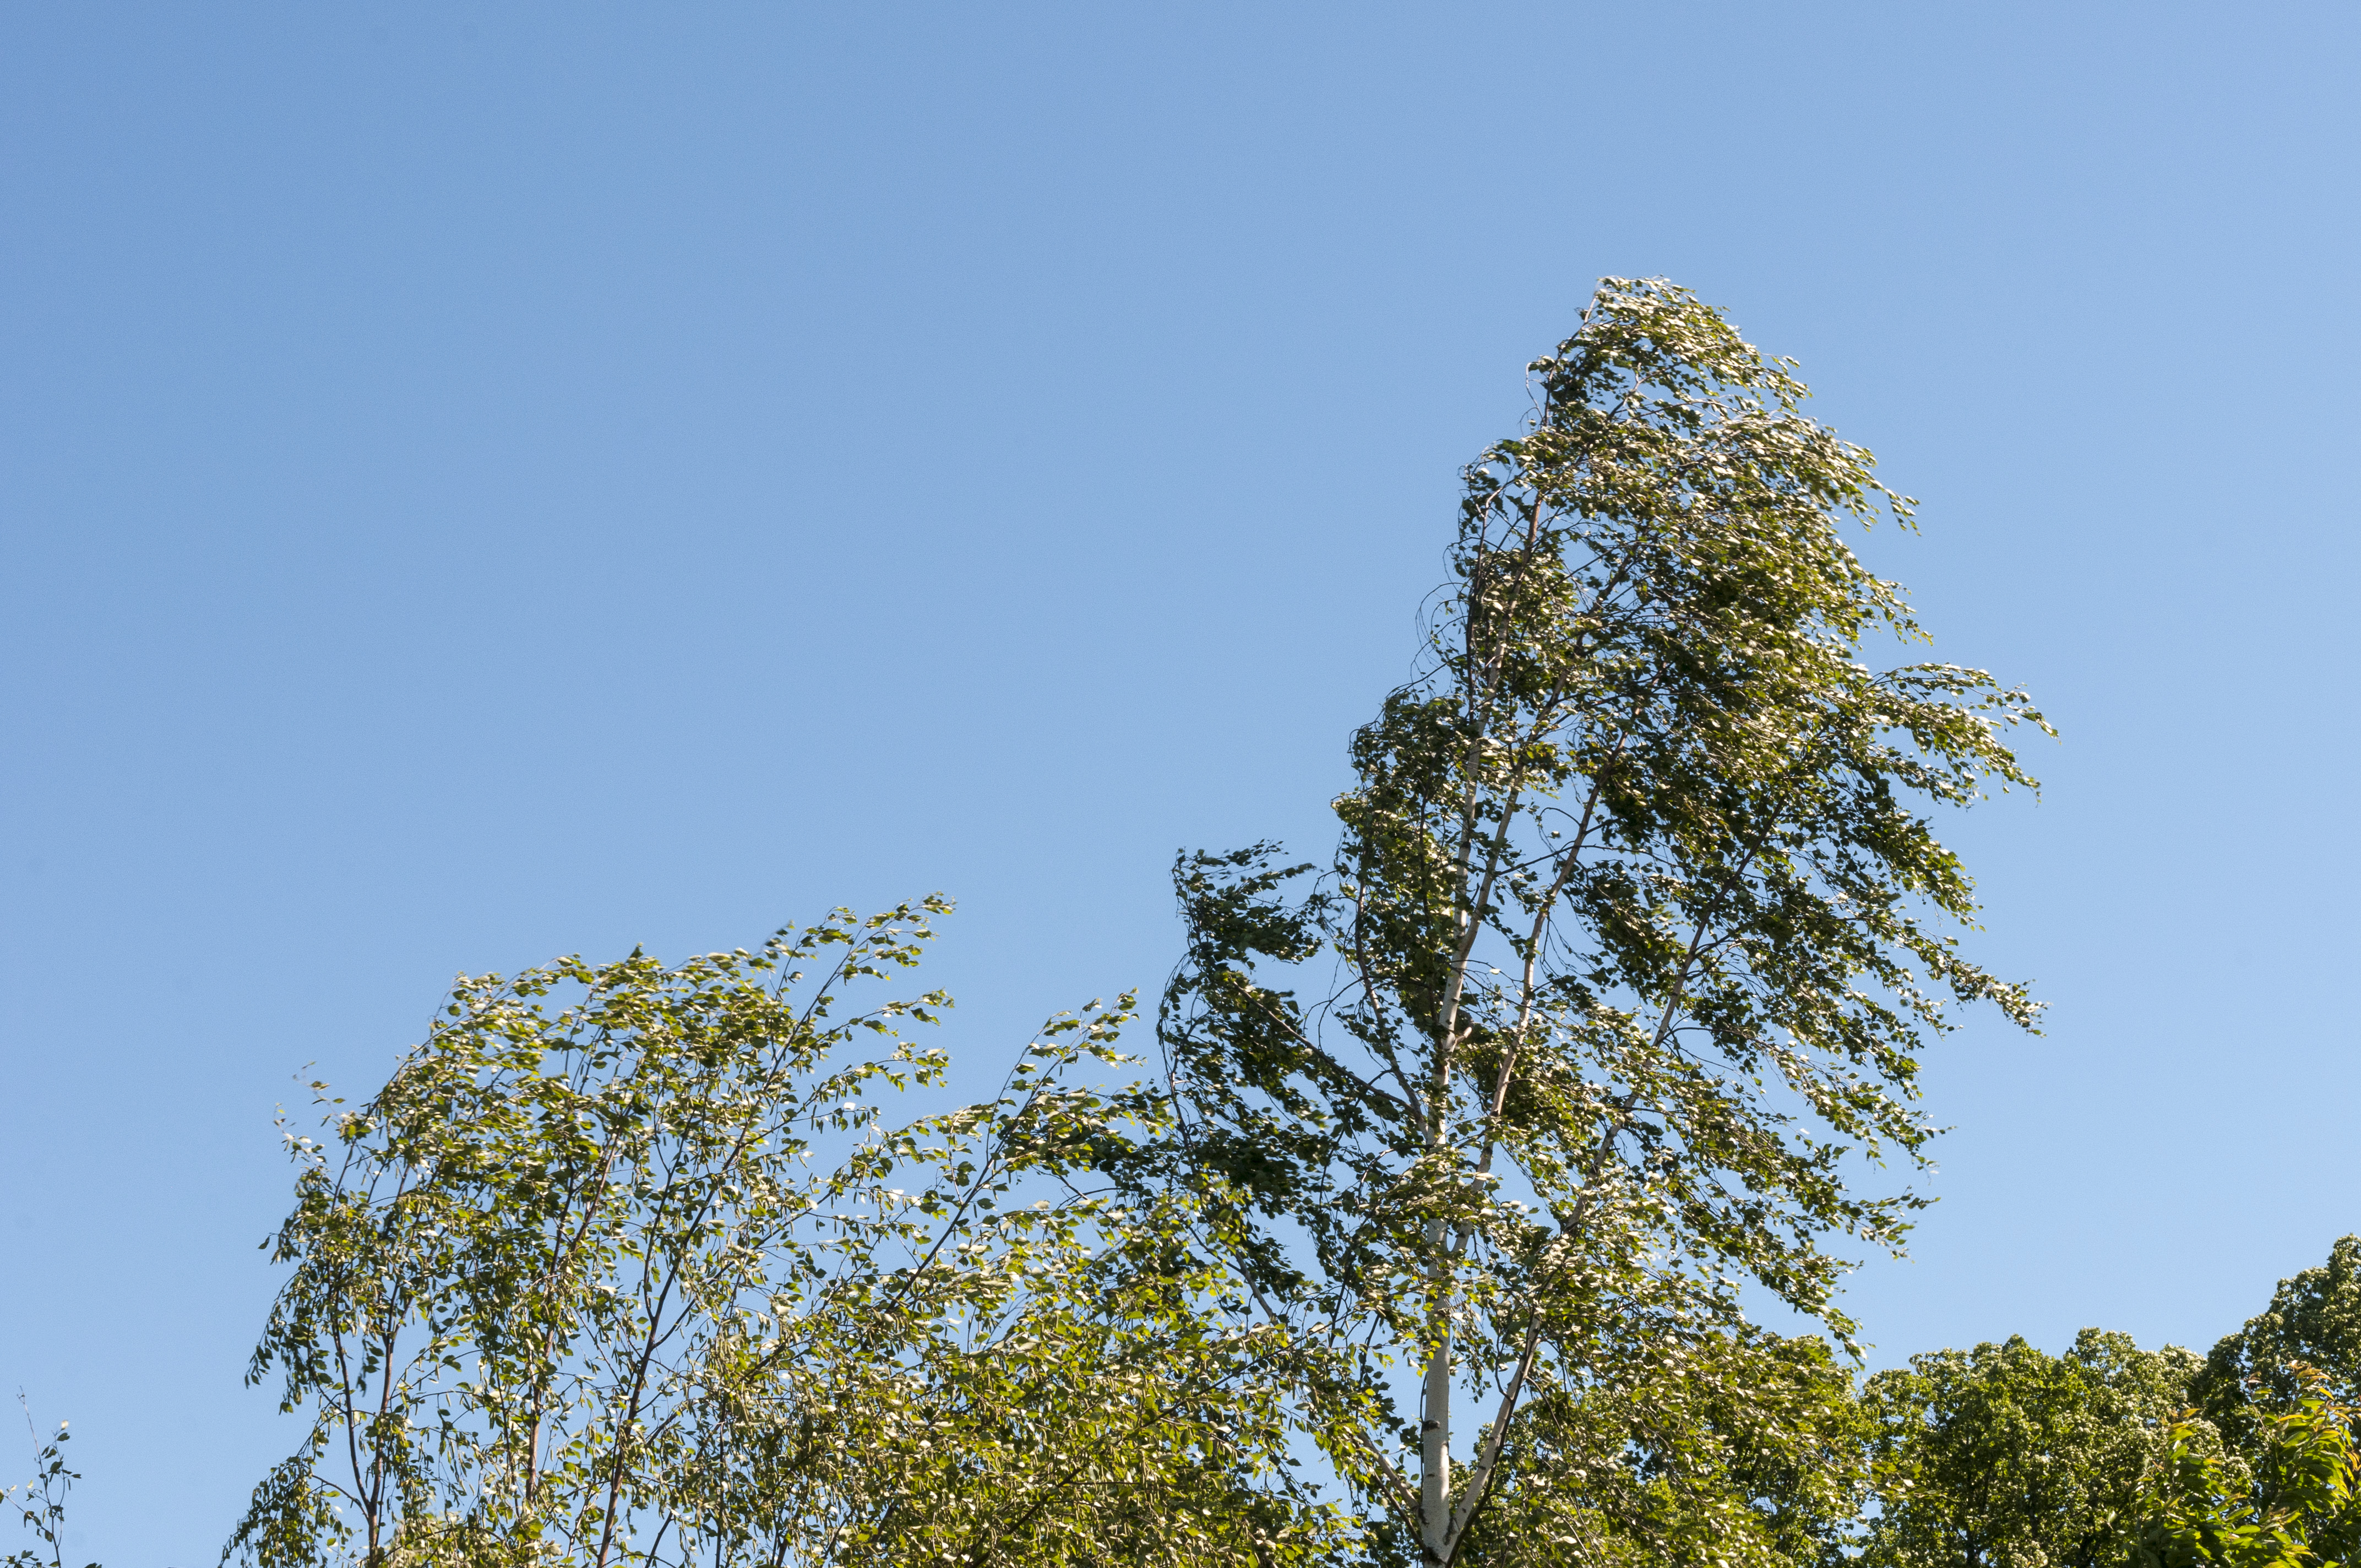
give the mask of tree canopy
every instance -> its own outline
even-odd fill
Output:
[[[2282,1406],[2303,1396],[2309,1387],[2301,1368],[2318,1375],[2330,1396],[2348,1404],[2361,1398],[2361,1237],[2346,1236],[2336,1243],[2325,1263],[2281,1281],[2267,1309],[2215,1344],[2195,1386],[2196,1396],[2213,1420],[2236,1425],[2245,1435],[2257,1419],[2257,1405]]]
[[[943,900],[784,928],[758,946],[667,962],[642,952],[458,980],[433,1026],[357,1104],[319,1085],[321,1127],[288,1130],[295,1202],[269,1244],[283,1279],[248,1369],[291,1417],[292,1448],[254,1491],[223,1556],[263,1568],[541,1564],[562,1568],[1560,1565],[1625,1568],[2334,1568],[2360,1551],[2361,1238],[2346,1237],[2205,1358],[2092,1328],[2055,1355],[2018,1339],[1920,1354],[1872,1376],[1838,1288],[1851,1260],[1905,1239],[1934,1124],[1918,1098],[1924,1056],[1971,1003],[2032,1029],[2037,1003],[1961,946],[1980,913],[1972,879],[1936,831],[1940,813],[2032,782],[2013,746],[2048,727],[2023,692],[1970,667],[1931,661],[1902,589],[1861,564],[1850,530],[1914,522],[1865,450],[1810,419],[1795,370],[1670,282],[1607,279],[1572,336],[1530,367],[1531,417],[1466,467],[1447,586],[1430,607],[1422,666],[1352,738],[1332,852],[1299,861],[1273,842],[1179,859],[1181,951],[1157,1009],[1158,1061],[1126,1054],[1133,997],[1051,1017],[986,1100],[954,1102],[944,1049],[922,1042],[950,998],[908,989]],[[66,1568],[64,1427],[7,1499],[36,1541],[6,1568]]]
[[[228,1552],[264,1568],[333,1563],[736,1563],[1295,1561],[1334,1530],[1331,1514],[1293,1487],[1269,1369],[1290,1354],[1286,1332],[1207,1310],[1235,1284],[1186,1245],[1186,1217],[1167,1194],[1112,1179],[1165,1116],[1160,1096],[1068,1085],[1074,1063],[1115,1067],[1123,1005],[1052,1020],[993,1102],[893,1124],[879,1095],[939,1082],[946,1058],[904,1034],[950,1005],[944,995],[857,997],[917,962],[939,900],[862,919],[840,913],[763,946],[667,966],[643,955],[460,981],[434,1029],[367,1103],[335,1115],[326,1142],[292,1135],[299,1197],[274,1252],[291,1269],[251,1365],[305,1422],[297,1451],[260,1486]]]
[[[1907,1368],[1877,1373],[1861,1390],[1879,1508],[1865,1528],[1859,1557],[1864,1568],[2103,1568],[2121,1560],[2125,1525],[2167,1443],[2163,1427],[2184,1408],[2198,1358],[2184,1350],[2140,1351],[2126,1335],[2091,1329],[2062,1355],[2049,1355],[2021,1339],[1913,1356]]]

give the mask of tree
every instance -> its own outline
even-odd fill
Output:
[[[2299,1367],[2316,1372],[2332,1398],[2348,1403],[2361,1399],[2361,1236],[2347,1235],[2335,1243],[2325,1263],[2279,1282],[2268,1309],[2215,1344],[2194,1387],[2198,1402],[2243,1448],[2259,1440],[2265,1415],[2299,1398],[2307,1386]]]
[[[1114,1045],[1126,1005],[1053,1021],[993,1102],[891,1125],[879,1091],[940,1083],[946,1058],[901,1035],[950,1004],[939,992],[851,1007],[855,988],[916,964],[939,900],[862,919],[843,913],[763,946],[666,966],[641,953],[605,966],[570,959],[508,979],[462,977],[427,1039],[324,1142],[294,1135],[299,1194],[274,1249],[292,1267],[254,1357],[250,1377],[280,1376],[284,1408],[309,1415],[304,1440],[260,1487],[229,1549],[264,1568],[316,1563],[820,1563],[1295,1561],[1334,1527],[1288,1480],[1286,1416],[1267,1390],[1289,1337],[1218,1310],[1235,1283],[1189,1250],[1177,1201],[1136,1175],[1114,1181],[1166,1116],[1158,1094],[1076,1085],[1069,1069],[1126,1065]]]
[[[1870,1422],[1876,1502],[1857,1560],[1865,1568],[2111,1568],[2121,1560],[2144,1484],[2169,1446],[2165,1425],[2182,1411],[2199,1358],[2178,1348],[2142,1353],[2127,1335],[2086,1328],[2065,1355],[2051,1356],[2019,1339],[1914,1356],[1907,1369],[1880,1373],[1867,1380],[1861,1401]]]
[[[1920,812],[2029,781],[2002,736],[2040,715],[1981,672],[1935,663],[1870,671],[1864,641],[1922,637],[1898,587],[1867,572],[1840,537],[1843,523],[1912,511],[1875,479],[1871,456],[1802,414],[1805,387],[1688,292],[1661,281],[1606,280],[1575,335],[1531,367],[1538,404],[1526,428],[1468,468],[1452,571],[1422,669],[1355,738],[1338,851],[1323,877],[1268,846],[1184,858],[1175,872],[1188,947],[1164,998],[1160,1031],[1209,1226],[1228,1240],[1271,1317],[1325,1336],[1331,1388],[1354,1382],[1381,1417],[1324,1425],[1323,1442],[1351,1486],[1393,1523],[1380,1551],[1457,1562],[1497,1498],[1519,1497],[1517,1538],[1486,1537],[1485,1561],[1549,1560],[1594,1543],[1620,1482],[1699,1375],[1738,1399],[1763,1367],[1748,1350],[1741,1292],[1751,1285],[1846,1335],[1828,1237],[1896,1245],[1916,1199],[1848,1185],[1859,1159],[1916,1158],[1932,1130],[1914,1107],[1918,1054],[1951,1000],[1987,1000],[2029,1028],[2035,1004],[1964,958],[1942,924],[1972,920],[1972,884]],[[1604,1408],[1629,1411],[1638,1452],[1592,1441],[1581,1425]],[[1465,1393],[1487,1400],[1470,1446],[1454,1419]],[[1395,1364],[1417,1374],[1415,1409],[1389,1378]]]

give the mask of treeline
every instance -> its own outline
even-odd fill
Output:
[[[2353,1510],[2355,1397],[2361,1392],[2361,1237],[2339,1240],[2325,1264],[2281,1281],[2268,1308],[2202,1358],[2176,1347],[2144,1353],[2125,1334],[2086,1328],[2064,1354],[2052,1356],[2019,1340],[1912,1357],[1910,1366],[1869,1376],[1855,1400],[1854,1436],[1837,1445],[1862,1486],[1863,1512],[1828,1541],[1823,1554],[1882,1565],[2136,1564],[2342,1563],[2353,1554],[2361,1517]]]
[[[1297,863],[1274,844],[1182,857],[1174,872],[1185,937],[1144,1056],[1125,1047],[1133,998],[1051,1020],[986,1102],[896,1115],[901,1091],[940,1096],[948,1060],[922,1036],[950,999],[907,989],[941,901],[785,929],[757,949],[467,977],[381,1091],[351,1106],[321,1085],[323,1125],[290,1133],[297,1200],[273,1246],[285,1277],[249,1371],[280,1396],[296,1441],[250,1497],[224,1554],[265,1568],[313,1564],[1621,1564],[1799,1568],[1807,1563],[2294,1563],[2341,1558],[2352,1469],[2347,1289],[2349,1245],[2207,1362],[2095,1333],[2059,1358],[2011,1341],[1857,1381],[1855,1332],[1836,1294],[1849,1255],[1899,1245],[1922,1199],[1854,1183],[1864,1166],[1912,1168],[1934,1133],[1916,1089],[1923,1050],[1976,1003],[2032,1029],[2037,1004],[1959,948],[1978,905],[1932,814],[2031,783],[2009,737],[2048,725],[2021,692],[1958,664],[1872,660],[1925,640],[1899,587],[1862,567],[1843,527],[1912,517],[1861,450],[1805,415],[1803,385],[1687,292],[1661,281],[1607,280],[1573,336],[1530,367],[1532,417],[1473,464],[1421,669],[1354,738],[1334,854]],[[56,1443],[23,1502],[53,1568],[66,1470]],[[1748,1321],[1751,1290],[1819,1326],[1784,1338]]]

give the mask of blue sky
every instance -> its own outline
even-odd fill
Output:
[[[2038,1040],[1981,1021],[1942,1047],[1928,1074],[1943,1164],[1912,1263],[1865,1269],[1851,1299],[1881,1360],[2018,1332],[2054,1348],[2088,1322],[2204,1346],[2361,1221],[2353,1188],[2354,725],[2356,14],[2331,5],[398,6],[15,6],[0,19],[0,1379],[81,1432],[78,1561],[208,1562],[253,1482],[294,1434],[238,1376],[274,1279],[256,1246],[287,1201],[271,1115],[305,1068],[365,1091],[422,1028],[450,976],[644,944],[667,955],[753,941],[778,921],[945,889],[962,900],[934,974],[962,999],[945,1042],[991,1080],[1039,1014],[1164,977],[1175,954],[1164,871],[1176,849],[1280,836],[1316,850],[1350,729],[1410,666],[1415,606],[1440,576],[1458,465],[1515,422],[1524,362],[1568,332],[1597,276],[1665,274],[1696,289],[1816,385],[1817,409],[1924,502],[1925,534],[1865,546],[1913,588],[1943,656],[2029,684],[2066,734],[2032,751],[2044,800],[1999,800],[1956,828],[1992,911],[1980,952],[2053,1003]]]

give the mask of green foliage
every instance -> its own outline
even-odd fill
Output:
[[[1336,853],[1321,870],[1261,845],[1176,868],[1188,945],[1160,1009],[1167,1082],[1143,1086],[1115,1044],[1131,1000],[1051,1021],[991,1102],[893,1121],[892,1095],[943,1088],[946,1058],[907,1036],[950,1000],[873,993],[917,962],[939,901],[782,932],[758,950],[462,977],[429,1035],[357,1110],[330,1097],[324,1136],[291,1135],[297,1201],[269,1246],[289,1272],[249,1367],[302,1422],[294,1451],[261,1482],[225,1554],[262,1568],[529,1565],[1465,1563],[1800,1568],[2098,1563],[2169,1452],[2179,1502],[2145,1513],[2161,1568],[2322,1513],[2296,1486],[2327,1439],[2280,1412],[2260,1501],[2238,1491],[2247,1472],[2158,1426],[2190,1367],[2095,1334],[2059,1359],[2012,1343],[1925,1358],[1855,1395],[1837,1287],[1850,1249],[1898,1246],[1919,1200],[1858,1173],[1924,1157],[1917,1063],[1957,1004],[1982,1000],[2030,1028],[2036,1004],[1959,951],[1976,898],[1929,817],[2029,780],[2006,742],[2040,714],[1981,672],[1931,662],[1872,669],[1872,651],[1924,640],[1900,591],[1853,556],[1846,529],[1912,515],[1860,449],[1803,414],[1804,385],[1685,290],[1610,278],[1557,352],[1532,364],[1533,415],[1468,468],[1451,571],[1421,670],[1355,738]],[[2288,1347],[2345,1342],[2346,1270],[2223,1364],[2239,1399]],[[1755,1290],[1818,1322],[1828,1339],[1766,1334],[1741,1310]],[[52,1442],[27,1521],[55,1530],[68,1473]]]
[[[21,1549],[0,1559],[0,1568],[64,1568],[65,1499],[74,1483],[82,1477],[65,1463],[64,1451],[71,1434],[63,1421],[44,1440],[30,1416],[29,1409],[20,1392],[19,1402],[35,1446],[35,1472],[27,1480],[15,1486],[0,1487],[0,1508],[14,1508],[20,1526],[40,1541],[40,1549]]]
[[[2260,1440],[2259,1423],[2267,1410],[2301,1398],[2307,1386],[2299,1367],[2315,1372],[2334,1398],[2348,1403],[2361,1399],[2361,1237],[2347,1235],[2335,1243],[2325,1264],[2280,1281],[2268,1308],[2213,1346],[2196,1386],[2197,1401],[2211,1418],[2244,1447]]]
[[[2350,1562],[2361,1548],[2361,1508],[2356,1505],[2356,1481],[2361,1481],[2361,1451],[2356,1445],[2356,1408],[2332,1398],[2324,1374],[2298,1365],[2281,1369],[2294,1383],[2297,1394],[2287,1407],[2260,1417],[2249,1459],[2241,1464],[2222,1452],[2208,1423],[2186,1412],[2165,1431],[2166,1456],[2152,1483],[2129,1557],[2129,1568],[2308,1568]]]
[[[1863,1568],[2101,1568],[2119,1561],[2143,1482],[2166,1452],[2165,1424],[2185,1405],[2198,1358],[2180,1349],[2142,1352],[2124,1334],[2085,1329],[2064,1355],[2052,1356],[2018,1339],[1912,1357],[1909,1369],[1880,1373],[1867,1381],[1861,1402],[1870,1422],[1877,1513],[1866,1527],[1859,1558]]]
[[[1631,1477],[1679,1473],[1686,1367],[1721,1365],[1742,1401],[1744,1281],[1846,1334],[1829,1238],[1895,1245],[1916,1200],[1855,1190],[1847,1158],[1915,1157],[1932,1131],[1914,1107],[1918,1051],[1951,1001],[1989,1000],[2029,1027],[2034,1003],[1962,957],[1943,924],[1972,919],[1972,886],[1922,812],[1974,800],[1985,780],[2028,784],[2002,732],[2039,714],[1980,672],[1930,663],[1872,672],[1864,641],[1920,637],[1898,588],[1861,567],[1840,529],[1910,508],[1875,480],[1870,456],[1801,413],[1806,388],[1690,294],[1665,282],[1607,280],[1575,335],[1530,368],[1541,401],[1527,428],[1469,468],[1453,570],[1422,673],[1355,737],[1338,851],[1323,877],[1268,847],[1183,859],[1176,873],[1189,947],[1164,1000],[1161,1032],[1210,1223],[1230,1239],[1275,1311],[1331,1334],[1333,1376],[1357,1377],[1378,1420],[1326,1426],[1322,1441],[1360,1497],[1392,1519],[1392,1550],[1452,1562],[1497,1489],[1517,1492],[1519,1532],[1486,1534],[1486,1562],[1547,1561],[1609,1527],[1653,1541]],[[1572,1410],[1615,1410],[1634,1435],[1608,1482],[1587,1442],[1565,1446],[1540,1428]],[[1488,1419],[1455,1480],[1454,1391],[1485,1398]],[[1421,1372],[1418,1408],[1404,1409],[1393,1367]],[[1701,1556],[1752,1550],[1721,1536]]]
[[[1288,1424],[1266,1387],[1291,1349],[1283,1329],[1240,1330],[1217,1306],[1235,1283],[1189,1249],[1184,1209],[1132,1166],[1167,1118],[1157,1094],[1072,1085],[1070,1068],[1125,1065],[1114,1044],[1128,1003],[1053,1022],[994,1101],[893,1126],[879,1093],[941,1082],[946,1058],[902,1035],[950,1004],[941,993],[853,1004],[854,989],[916,964],[939,900],[862,920],[843,913],[763,947],[664,966],[641,953],[605,966],[571,959],[511,978],[462,978],[432,1033],[364,1107],[336,1115],[329,1141],[291,1137],[301,1175],[274,1255],[293,1267],[255,1354],[250,1376],[280,1376],[284,1409],[309,1412],[306,1437],[259,1488],[228,1550],[262,1568],[319,1563],[1063,1563],[1297,1560],[1334,1527],[1287,1479]]]
[[[1456,1550],[1467,1563],[1552,1561],[1641,1565],[1674,1561],[1834,1564],[1866,1495],[1865,1426],[1849,1372],[1819,1340],[1742,1332],[1704,1336],[1690,1355],[1669,1355],[1657,1369],[1664,1381],[1633,1398],[1605,1379],[1589,1389],[1558,1388],[1530,1401],[1504,1449],[1495,1491]]]

